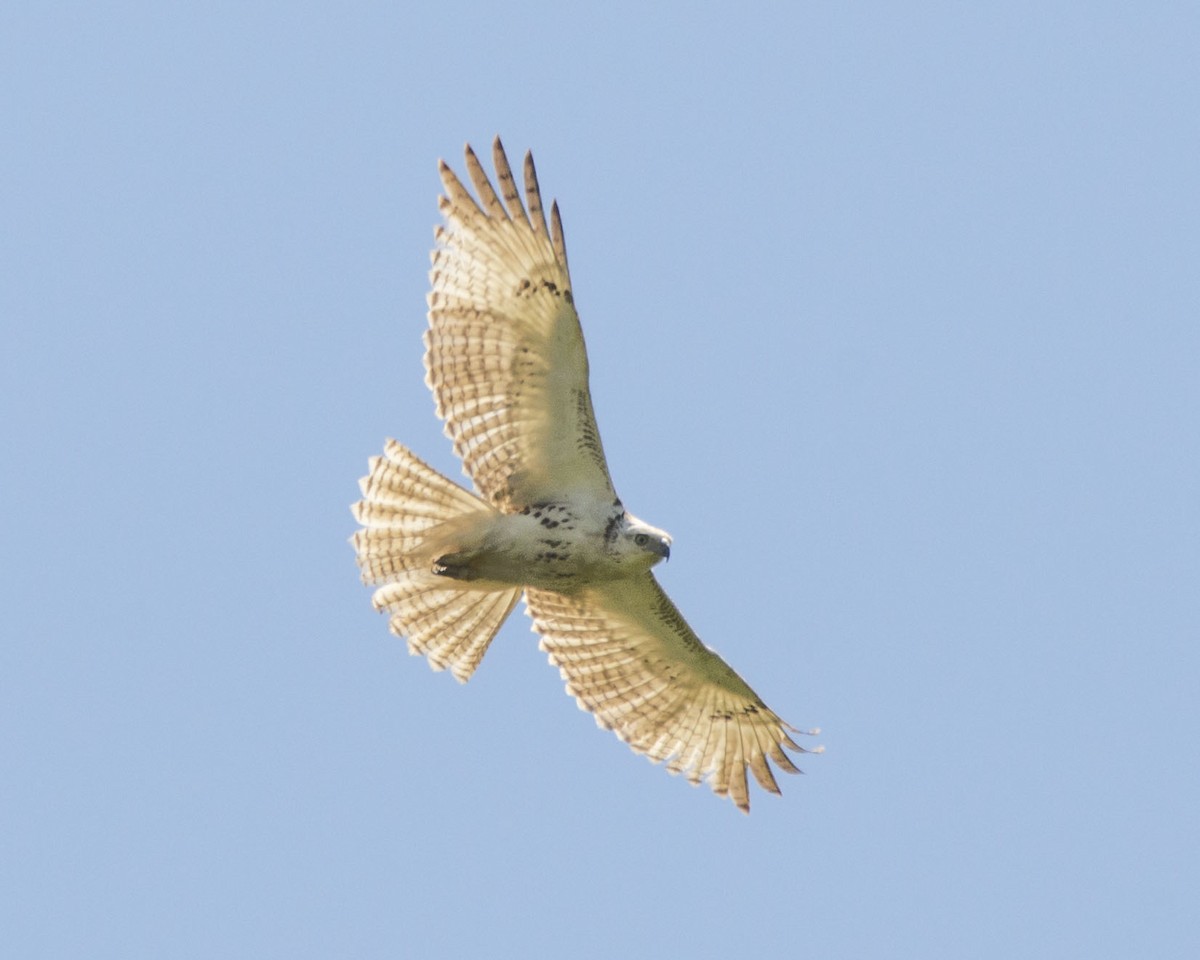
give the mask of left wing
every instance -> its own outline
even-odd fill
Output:
[[[800,733],[770,710],[738,674],[696,636],[650,572],[640,577],[593,584],[571,595],[527,588],[526,606],[551,662],[559,667],[570,695],[604,727],[656,763],[664,761],[670,773],[683,773],[693,785],[706,779],[718,795],[729,795],[740,809],[749,812],[747,766],[764,790],[780,792],[767,759],[789,773],[800,773],[783,749],[811,753],[794,742],[789,733]]]
[[[478,203],[444,162],[440,170],[446,193],[438,202],[447,224],[436,232],[426,339],[426,378],[457,454],[482,495],[503,511],[580,493],[608,503],[616,499],[595,421],[588,384],[588,364],[579,319],[575,309],[557,205],[551,208],[551,230],[547,228],[532,157],[526,153],[524,169],[526,211],[499,137],[493,151],[500,189],[498,196],[471,147],[466,147],[466,165],[479,197]]]

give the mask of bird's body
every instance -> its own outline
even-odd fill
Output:
[[[631,550],[620,535],[631,519],[619,502],[604,504],[586,500],[582,502],[560,501],[529,504],[516,513],[495,512],[487,523],[477,524],[470,532],[447,545],[446,552],[433,559],[433,568],[439,575],[468,582],[479,581],[495,585],[530,587],[569,592],[578,586],[625,577],[649,569],[652,562],[669,552],[669,540],[660,532],[634,534],[655,545],[648,551],[635,542]]]
[[[765,789],[779,792],[767,760],[796,773],[783,748],[804,752],[789,736],[790,730],[716,654],[700,642],[653,577],[651,567],[670,554],[670,537],[627,512],[613,487],[591,404],[586,353],[569,279],[561,223],[554,205],[548,230],[532,160],[526,155],[524,204],[498,139],[493,150],[500,191],[496,191],[469,146],[466,157],[478,204],[444,163],[441,168],[446,194],[439,202],[448,224],[436,232],[426,356],[427,381],[477,495],[457,486],[393,440],[372,462],[354,513],[364,527],[353,538],[364,581],[377,587],[372,602],[390,615],[391,628],[436,669],[449,668],[461,682],[469,677],[522,593],[542,645],[582,708],[640,752],[697,782],[703,779],[748,810],[747,767]]]

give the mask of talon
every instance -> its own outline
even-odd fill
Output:
[[[431,569],[435,575],[447,577],[452,579],[468,581],[477,579],[477,575],[468,562],[461,562],[461,555],[448,554],[434,560]]]

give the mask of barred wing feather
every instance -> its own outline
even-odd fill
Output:
[[[571,595],[527,588],[526,607],[552,663],[557,666],[580,707],[594,714],[599,725],[612,730],[632,748],[696,784],[706,779],[718,795],[728,795],[742,811],[749,811],[747,767],[764,790],[780,793],[768,760],[790,774],[799,772],[784,749],[808,753],[789,736],[797,732],[770,709],[726,662],[701,642],[649,572],[642,577],[590,585]]]
[[[438,201],[447,225],[438,228],[432,262],[425,364],[438,413],[468,474],[487,501],[508,512],[527,504],[552,500],[566,492],[591,494],[598,499],[615,499],[592,408],[585,345],[574,305],[558,208],[553,206],[548,230],[532,158],[527,153],[524,166],[524,205],[498,137],[493,152],[500,190],[498,195],[470,146],[466,150],[467,169],[478,194],[478,203],[444,161],[440,168],[446,194]]]

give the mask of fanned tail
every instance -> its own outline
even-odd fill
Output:
[[[396,441],[388,440],[383,456],[371,458],[368,475],[359,481],[363,499],[352,506],[353,515],[363,526],[352,539],[364,583],[378,587],[371,600],[377,610],[388,612],[391,632],[406,639],[410,653],[425,655],[433,670],[449,669],[459,682],[466,682],[477,667],[497,631],[512,610],[521,592],[519,587],[498,589],[448,579],[433,572],[434,561],[462,536],[488,520],[494,511],[488,504],[433,469]]]

